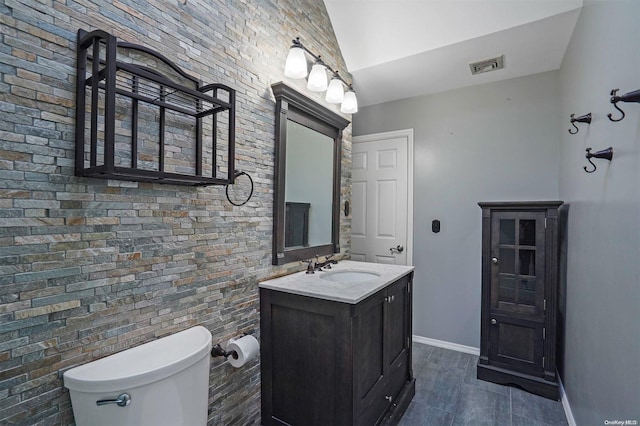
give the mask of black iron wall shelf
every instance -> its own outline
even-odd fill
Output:
[[[78,33],[77,56],[77,96],[75,172],[77,176],[198,186],[203,185],[232,185],[237,173],[235,169],[235,91],[222,84],[203,85],[164,56],[146,47],[119,41],[113,35],[101,30],[89,32],[80,29]]]

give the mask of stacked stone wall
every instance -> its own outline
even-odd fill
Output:
[[[282,69],[292,38],[299,35],[308,47],[348,76],[323,2],[319,0],[112,0],[3,0],[0,7],[0,424],[65,425],[73,423],[70,399],[59,375],[61,371],[200,324],[211,330],[215,344],[245,332],[260,337],[258,281],[302,267],[298,265],[271,266],[274,159],[274,100],[269,86],[284,79]],[[76,34],[78,29],[102,29],[121,39],[156,50],[205,83],[222,83],[237,90],[236,168],[250,173],[255,183],[254,197],[245,205],[237,208],[226,201],[223,186],[194,187],[84,178],[74,176],[76,96]],[[209,424],[221,425],[260,423],[260,370],[258,358],[239,370],[218,359],[212,359],[209,394]],[[344,133],[343,202],[350,196],[350,126]],[[341,222],[341,248],[348,253],[350,224],[344,216]],[[312,98],[301,81],[287,81]]]

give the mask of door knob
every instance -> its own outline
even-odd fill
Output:
[[[491,259],[491,260],[493,264],[498,264],[498,258],[494,257]]]
[[[404,251],[404,247],[401,245],[397,245],[397,247],[394,247],[390,248],[390,252],[392,253],[396,252],[397,253],[402,253]]]
[[[496,325],[497,324],[497,320],[495,319],[491,319],[491,323],[492,325]]]
[[[385,395],[385,399],[389,402],[391,402],[393,398],[391,395],[387,395],[386,397]]]

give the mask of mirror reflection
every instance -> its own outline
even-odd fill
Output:
[[[292,121],[288,121],[286,132],[287,146],[285,188],[285,249],[296,247],[304,247],[330,244],[332,236],[333,178],[334,141],[329,137]]]
[[[272,264],[279,265],[340,252],[340,200],[342,131],[350,122],[343,117],[301,94],[291,87],[279,81],[271,86],[276,101],[275,142],[275,183]]]

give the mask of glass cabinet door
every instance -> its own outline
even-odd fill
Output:
[[[492,308],[507,311],[533,314],[542,312],[543,296],[544,246],[544,213],[532,212],[497,212],[493,215],[492,222],[491,260],[492,264],[492,289],[491,302]]]

